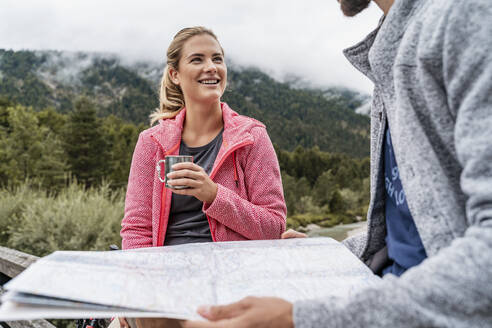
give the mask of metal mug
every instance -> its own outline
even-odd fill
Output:
[[[174,186],[168,185],[168,181],[167,174],[173,171],[172,166],[177,163],[186,162],[193,162],[193,157],[186,155],[167,155],[164,160],[157,161],[156,168],[158,172],[158,177],[161,182],[165,183],[165,187],[171,189],[185,189],[190,188],[187,186]],[[161,164],[164,163],[165,169],[165,175],[163,180],[161,173]]]

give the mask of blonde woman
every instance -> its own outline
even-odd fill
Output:
[[[156,126],[142,132],[136,145],[131,166],[121,232],[123,249],[163,246],[202,242],[279,238],[285,229],[286,211],[278,161],[264,125],[254,119],[239,115],[220,100],[226,87],[227,69],[224,59],[224,52],[213,32],[203,27],[191,27],[179,31],[170,44],[160,90],[160,105],[157,111],[151,115],[152,124],[158,122]],[[166,155],[193,155],[194,163],[180,163],[173,166],[173,172],[168,175],[170,185],[190,187],[186,189],[167,189],[162,182],[164,167],[157,168]],[[129,324],[120,317],[120,324],[125,327]],[[171,326],[177,322],[166,321],[166,326]]]
[[[150,116],[157,125],[141,133],[136,146],[130,172],[121,236],[124,249],[155,246],[163,246],[202,241],[219,241],[279,238],[285,229],[286,208],[284,200],[278,161],[264,125],[254,119],[239,115],[219,100],[226,89],[227,73],[223,50],[213,32],[203,27],[184,28],[176,34],[167,51],[167,64],[163,75],[160,93],[160,108]],[[179,154],[194,155],[194,163],[179,163],[172,168],[176,171],[167,176],[172,180],[168,184],[190,187],[186,189],[167,189],[161,181],[163,169],[157,171],[156,164],[166,156]]]
[[[134,153],[130,173],[121,232],[123,249],[174,245],[187,243],[279,238],[285,229],[286,211],[279,167],[275,152],[264,125],[253,119],[238,114],[220,100],[226,87],[227,73],[223,49],[212,31],[203,27],[184,28],[176,34],[167,51],[167,64],[164,71],[160,91],[160,108],[150,116],[153,123],[159,124],[140,133]],[[167,189],[162,182],[164,167],[156,169],[156,165],[161,165],[166,155],[193,155],[194,162],[175,164],[169,176],[171,186],[187,186],[187,189]]]
[[[203,27],[191,27],[179,31],[172,41],[167,52],[167,64],[162,78],[159,109],[151,115],[152,124],[158,122],[156,126],[142,132],[136,145],[131,166],[121,232],[123,249],[175,245],[187,243],[257,239],[278,239],[285,230],[286,211],[279,166],[271,141],[263,124],[251,118],[239,115],[220,100],[226,87],[227,69],[224,59],[224,52],[213,32]],[[162,182],[164,169],[160,166],[166,155],[193,155],[194,163],[176,163],[168,176],[170,186],[187,186],[187,189],[166,188]],[[128,326],[126,320],[120,319],[121,326]],[[167,322],[167,327],[177,323]]]

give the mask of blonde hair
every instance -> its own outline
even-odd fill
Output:
[[[218,42],[216,35],[211,30],[200,26],[181,29],[176,35],[175,35],[167,51],[167,63],[164,70],[160,85],[159,102],[160,102],[159,107],[150,115],[151,125],[160,119],[171,118],[177,115],[181,109],[185,106],[184,97],[183,93],[179,85],[175,84],[171,79],[169,72],[170,67],[177,70],[182,53],[182,49],[187,40],[194,36],[203,34],[207,34],[213,37]],[[221,47],[222,53],[224,53],[223,49]]]

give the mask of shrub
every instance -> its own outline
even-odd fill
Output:
[[[42,196],[42,193],[31,188],[29,183],[27,180],[24,184],[14,187],[4,189],[0,189],[0,246],[8,246],[8,241],[12,233],[20,224],[20,218],[25,208],[26,204],[32,203],[36,199]]]
[[[74,181],[67,188],[62,190],[55,196],[22,189],[24,193],[15,193],[14,201],[19,203],[16,214],[11,216],[8,231],[10,232],[7,242],[8,247],[39,256],[43,256],[57,250],[107,250],[110,244],[120,245],[119,229],[124,209],[124,199],[122,191],[112,191],[106,182],[101,187],[87,189]],[[9,209],[1,197],[0,209]],[[23,200],[26,193],[29,194],[25,201]]]

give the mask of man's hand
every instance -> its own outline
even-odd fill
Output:
[[[184,328],[224,328],[228,327],[239,328],[293,328],[293,304],[280,298],[264,297],[260,298],[254,297],[248,297],[238,302],[223,306],[201,307],[198,309],[198,313],[210,321],[186,321],[183,325]]]
[[[298,232],[292,229],[290,229],[286,231],[281,235],[281,239],[298,238],[304,238],[309,237],[305,234],[300,232]]]

